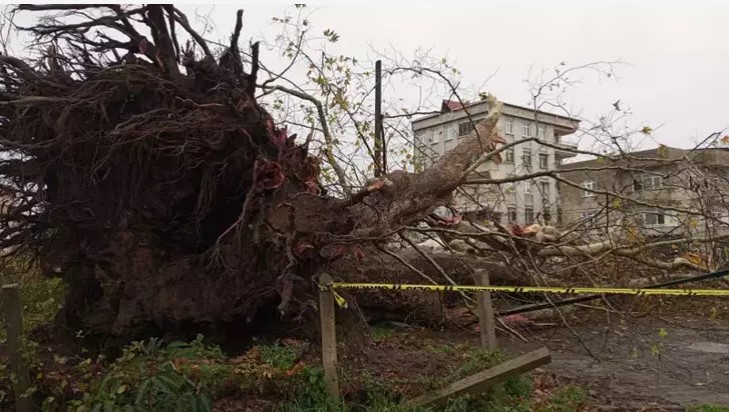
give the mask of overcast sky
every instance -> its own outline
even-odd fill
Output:
[[[592,121],[610,110],[612,102],[620,99],[622,108],[629,108],[633,114],[626,120],[633,127],[648,125],[657,130],[650,136],[637,137],[633,144],[643,148],[655,147],[659,143],[677,147],[689,147],[714,132],[729,128],[729,1],[510,1],[480,2],[429,2],[423,3],[371,1],[365,4],[308,5],[314,30],[334,29],[341,36],[338,43],[328,46],[328,51],[365,59],[373,56],[372,49],[394,48],[408,54],[418,48],[432,49],[433,56],[446,56],[462,71],[464,84],[479,86],[493,75],[484,89],[506,103],[529,105],[528,88],[524,81],[529,75],[565,62],[570,66],[597,61],[624,61],[625,65],[617,67],[617,79],[599,78],[593,75],[583,76],[583,83],[568,90],[567,101],[572,112]],[[209,14],[217,32],[207,37],[227,40],[233,27],[235,12],[239,7],[245,10],[243,39],[273,39],[281,28],[271,25],[271,17],[282,15],[287,8],[285,4],[236,4],[228,5],[178,5],[193,19],[194,13]],[[402,98],[414,106],[418,103],[418,93],[402,87],[394,97]],[[274,51],[264,50],[261,57],[267,65],[285,64]],[[20,15],[18,23],[28,25],[34,16]],[[426,96],[432,103],[449,96],[445,95]]]
[[[447,2],[420,3],[372,2],[365,4],[309,5],[309,9],[317,9],[311,19],[316,29],[332,28],[342,36],[334,51],[356,56],[368,56],[372,47],[379,49],[393,46],[405,53],[420,47],[433,49],[433,53],[448,56],[463,73],[465,84],[480,84],[493,74],[486,88],[504,102],[527,105],[529,96],[524,80],[530,72],[553,67],[564,61],[570,66],[595,61],[622,60],[626,65],[617,68],[617,80],[585,76],[583,84],[570,90],[567,97],[572,109],[587,118],[594,118],[610,110],[612,102],[620,99],[623,107],[631,108],[630,124],[636,126],[647,124],[657,129],[652,136],[635,142],[645,148],[654,147],[659,143],[680,147],[688,147],[715,131],[721,131],[729,126],[729,26],[729,2],[707,1],[598,2],[594,1],[512,1],[471,3]],[[277,34],[269,22],[272,16],[282,15],[285,5],[187,5],[180,8],[210,14],[224,38],[231,31],[235,9],[245,8],[244,34],[252,39],[261,36],[271,39]],[[403,98],[415,99],[412,94]]]

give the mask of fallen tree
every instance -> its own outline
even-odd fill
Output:
[[[704,266],[674,255],[681,247],[711,246],[723,236],[650,241],[625,235],[628,228],[608,228],[595,237],[582,223],[562,231],[539,225],[524,227],[466,223],[461,215],[445,220],[432,213],[438,206],[452,207],[452,194],[463,184],[499,185],[548,176],[566,185],[578,185],[549,171],[497,180],[477,170],[483,162],[499,159],[499,153],[527,141],[548,146],[554,144],[534,137],[503,144],[497,135],[499,103],[489,97],[490,115],[429,168],[416,174],[397,169],[371,180],[361,167],[353,178],[347,174],[358,167],[341,149],[330,124],[346,118],[357,141],[371,153],[383,152],[371,138],[361,105],[342,97],[352,72],[344,57],[326,56],[320,68],[306,52],[300,31],[283,40],[286,52],[315,67],[306,76],[322,94],[319,99],[282,75],[267,70],[255,43],[245,52],[238,45],[244,21],[239,11],[234,31],[222,51],[196,31],[182,12],[170,5],[20,5],[17,10],[45,16],[35,25],[22,29],[34,35],[43,52],[34,59],[0,55],[0,171],[4,213],[0,219],[1,241],[8,261],[21,254],[35,256],[48,276],[63,276],[69,287],[63,319],[72,327],[107,335],[235,330],[247,333],[284,319],[287,330],[298,327],[306,333],[314,332],[316,276],[324,270],[343,280],[449,283],[469,283],[472,271],[488,268],[493,284],[556,284],[578,280],[580,284],[615,284],[615,268],[638,261],[620,274],[630,278],[683,268],[704,271]],[[419,296],[397,303],[378,292],[368,291],[366,308],[376,315],[407,314],[430,304],[430,297]],[[307,120],[277,123],[262,98],[268,93],[282,93],[307,105]],[[392,61],[388,73],[431,74],[456,94],[456,87],[439,71]],[[342,312],[344,336],[366,332],[355,299],[349,299],[352,310]],[[612,208],[636,201],[619,192],[598,191]],[[286,124],[311,128],[305,139],[287,132]],[[368,95],[370,89],[362,86],[352,94]],[[407,250],[392,251],[387,245],[396,243]],[[437,248],[422,249],[422,239]],[[670,254],[654,253],[660,248],[670,248]],[[641,206],[661,207],[657,204],[640,201]],[[389,118],[406,118],[417,111]]]
[[[46,19],[27,29],[47,48],[36,61],[0,55],[0,142],[5,155],[0,164],[6,211],[2,218],[2,246],[12,254],[34,253],[49,276],[62,276],[70,286],[63,315],[71,326],[102,334],[135,335],[151,325],[166,330],[200,329],[204,325],[238,325],[271,320],[263,314],[279,313],[288,319],[306,319],[314,314],[314,277],[341,258],[361,255],[367,246],[428,215],[436,206],[448,204],[452,193],[465,179],[469,167],[495,149],[498,104],[494,101],[491,113],[462,143],[421,174],[395,170],[345,197],[331,197],[319,182],[320,160],[308,152],[308,142],[286,133],[256,100],[259,48],[253,44],[246,62],[238,47],[243,12],[238,13],[236,27],[225,50],[217,57],[180,11],[169,5],[122,6],[114,5],[20,5],[19,11],[70,13],[76,20]],[[177,36],[183,31],[192,39],[182,48]]]

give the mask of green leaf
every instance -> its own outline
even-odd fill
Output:
[[[172,389],[176,391],[180,389],[184,382],[180,378],[180,377],[176,375],[170,376],[166,374],[160,374],[155,377],[162,381]]]
[[[338,41],[340,37],[337,33],[330,29],[326,29],[323,33],[325,37],[327,37],[329,41],[333,42],[337,42]]]
[[[663,338],[667,336],[668,335],[667,331],[663,328],[659,328],[659,329],[658,333],[659,337]]]
[[[187,343],[182,341],[176,341],[172,342],[167,345],[167,349],[176,349],[187,348],[191,346]]]
[[[662,144],[658,146],[658,155],[661,157],[667,157],[668,151],[667,147],[664,145]]]
[[[135,401],[135,405],[140,406],[141,406],[146,397],[148,388],[150,383],[150,379],[144,379],[137,389],[137,395]]]
[[[660,353],[660,346],[657,344],[655,344],[651,346],[651,354],[654,356],[658,356]]]

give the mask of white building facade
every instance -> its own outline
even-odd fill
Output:
[[[504,103],[498,125],[500,135],[507,143],[518,142],[513,147],[501,153],[501,162],[489,161],[481,165],[475,174],[496,179],[518,178],[540,172],[556,170],[563,159],[574,156],[575,146],[563,143],[563,138],[577,130],[580,121],[575,119]],[[557,180],[544,176],[514,183],[463,186],[457,192],[454,206],[462,213],[471,215],[478,219],[486,219],[504,224],[530,224],[536,221],[555,223],[558,219],[559,213]],[[488,104],[484,101],[463,106],[453,101],[444,101],[440,113],[419,118],[412,123],[415,145],[415,160],[421,167],[427,167],[449,150],[455,147],[463,136],[472,131],[473,125],[483,119],[488,113]],[[518,141],[536,137],[540,141]]]

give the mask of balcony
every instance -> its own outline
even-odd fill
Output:
[[[559,159],[564,159],[574,157],[576,156],[575,150],[576,151],[578,147],[576,144],[561,143],[556,144],[557,148],[555,150],[555,156]]]

